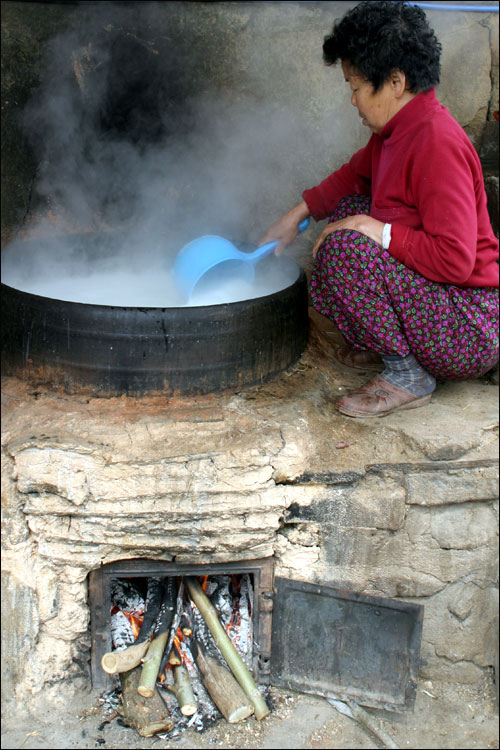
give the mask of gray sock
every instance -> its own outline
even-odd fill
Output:
[[[381,377],[394,385],[404,389],[416,396],[424,396],[434,391],[436,384],[435,378],[431,375],[420,365],[412,354],[403,357],[398,355],[382,355],[382,359],[386,369],[381,373]]]

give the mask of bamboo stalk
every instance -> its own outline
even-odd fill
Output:
[[[167,630],[155,637],[151,643],[146,656],[143,660],[142,672],[139,685],[137,690],[140,695],[147,698],[152,697],[154,693],[160,662],[168,639],[169,631]]]
[[[172,622],[176,597],[176,585],[174,579],[168,579],[166,585],[165,597],[156,634],[150,645],[146,656],[143,660],[143,664],[141,676],[137,690],[141,696],[149,698],[153,696],[160,666],[167,643],[169,639],[170,629]]]
[[[250,673],[239,655],[220,622],[215,608],[206,595],[197,579],[187,576],[186,581],[191,596],[203,617],[217,645],[239,684],[254,706],[255,716],[259,720],[268,715],[270,711]]]
[[[191,685],[186,667],[182,664],[173,668],[174,682],[174,686],[169,688],[176,698],[178,702],[181,713],[186,716],[190,716],[197,712],[197,704]]]

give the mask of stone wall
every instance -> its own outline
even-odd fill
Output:
[[[37,701],[66,701],[72,690],[89,689],[88,571],[112,561],[137,557],[188,563],[209,563],[275,557],[275,574],[425,604],[421,677],[473,683],[494,660],[493,632],[497,607],[497,424],[491,399],[498,395],[493,387],[463,384],[468,428],[456,421],[446,429],[446,397],[439,406],[422,408],[418,417],[395,415],[374,426],[336,416],[324,394],[341,389],[342,376],[306,354],[294,369],[271,384],[242,393],[181,402],[158,399],[86,399],[36,390],[8,378],[4,385],[3,484],[5,601],[2,633],[5,700],[12,698],[36,711]],[[427,423],[424,436],[417,428]]]

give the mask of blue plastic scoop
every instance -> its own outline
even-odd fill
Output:
[[[251,252],[245,252],[241,251],[227,239],[213,235],[205,235],[190,242],[181,249],[176,257],[173,266],[174,279],[178,288],[186,298],[190,298],[196,285],[205,275],[215,267],[232,262],[234,272],[235,261],[246,264],[245,277],[253,276],[255,272],[255,264],[274,250],[280,242],[276,240],[268,243]],[[299,225],[298,230],[302,233],[309,225],[310,219],[306,218]]]

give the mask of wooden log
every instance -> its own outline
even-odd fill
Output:
[[[218,660],[204,652],[200,644],[192,640],[191,649],[202,677],[202,681],[212,700],[228,723],[239,723],[254,713],[254,707],[241,688],[229,670],[224,667]]]
[[[187,576],[185,580],[191,597],[202,615],[219,649],[239,684],[254,706],[256,718],[260,720],[269,714],[270,710],[264,700],[252,676],[239,655],[219,620],[216,609],[209,600],[197,579]]]
[[[148,581],[148,586],[146,598],[144,618],[138,635],[135,643],[140,643],[145,640],[151,640],[152,631],[159,617],[162,604],[165,595],[166,581],[162,579],[150,578]]]
[[[177,634],[182,615],[182,611],[184,599],[184,585],[181,579],[178,587],[177,600],[174,614],[170,630],[170,634],[164,654],[160,663],[159,671],[159,675],[163,674],[168,662],[168,661],[174,642],[175,635]]]
[[[171,651],[169,656],[168,663],[172,666],[178,666],[182,664],[182,658],[176,645],[174,641],[174,646]]]
[[[139,665],[149,648],[151,640],[151,632],[158,618],[165,592],[164,580],[149,578],[144,617],[137,637],[134,643],[125,649],[108,652],[102,657],[101,664],[103,670],[109,674],[121,673],[130,670]],[[121,604],[126,607],[126,601]]]
[[[150,737],[160,732],[170,732],[174,726],[174,721],[170,715],[166,706],[156,690],[151,698],[145,698],[139,695],[137,690],[141,674],[141,668],[136,668],[130,671],[122,673],[120,677],[122,689],[123,719],[126,724],[136,729],[141,737]]]
[[[106,653],[102,658],[101,663],[103,670],[109,674],[123,673],[131,670],[140,664],[142,659],[148,651],[150,644],[149,638],[141,643],[136,642],[125,649]]]
[[[174,685],[168,688],[174,694],[178,702],[181,713],[186,716],[190,716],[197,712],[197,707],[196,699],[193,692],[186,667],[183,665],[173,667]]]
[[[143,664],[140,681],[137,689],[141,696],[148,698],[153,696],[160,666],[167,642],[169,638],[170,628],[173,618],[177,593],[175,580],[170,578],[167,581],[164,600],[161,613],[156,632],[146,655],[143,659]]]

